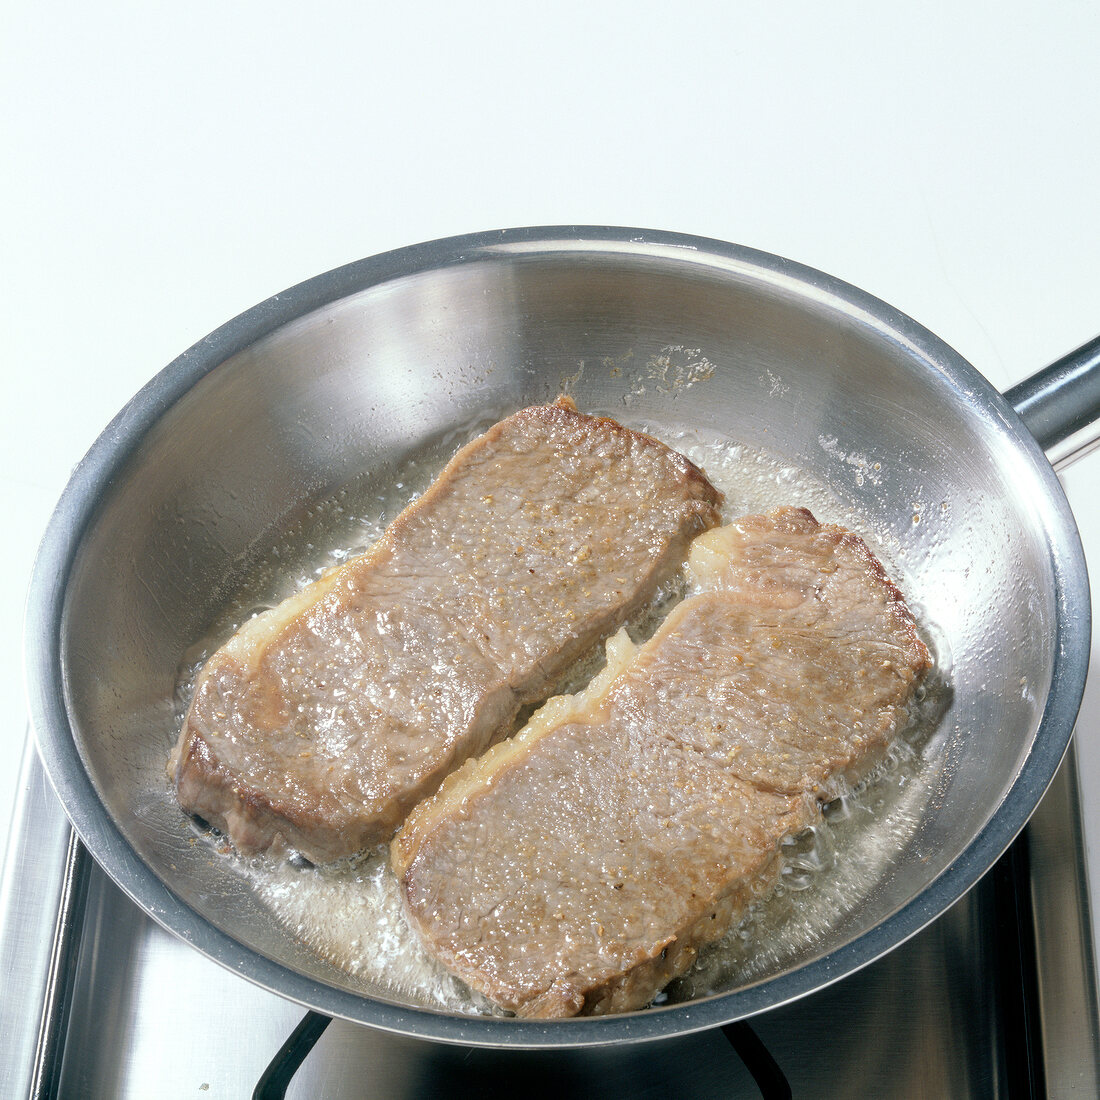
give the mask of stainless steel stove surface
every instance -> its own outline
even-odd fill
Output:
[[[653,1043],[576,1051],[499,1051],[432,1044],[319,1017],[212,963],[167,933],[126,899],[74,839],[31,746],[27,750],[4,881],[0,973],[9,976],[0,1010],[0,1032],[8,1049],[0,1074],[0,1095],[148,1097],[454,1097],[480,1095],[507,1088],[531,1096],[738,1097],[819,1095],[901,1097],[1100,1096],[1100,1043],[1075,754],[1072,750],[1023,837],[977,887],[942,918],[879,962],[815,995],[731,1027]]]

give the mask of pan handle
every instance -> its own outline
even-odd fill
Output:
[[[1100,445],[1100,335],[1004,392],[1004,397],[1010,403],[1057,469],[1064,468]]]

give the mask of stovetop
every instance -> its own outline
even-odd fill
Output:
[[[1100,1096],[1100,1034],[1075,751],[1070,753],[1024,834],[974,890],[923,932],[870,967],[809,997],[729,1027],[643,1044],[573,1051],[526,1052],[445,1046],[319,1017],[204,958],[146,916],[100,871],[75,838],[28,742],[13,835],[0,896],[0,972],[6,976],[0,1024],[7,1052],[0,1070],[0,1096],[220,1097],[464,1097],[508,1089],[530,1096],[767,1097],[820,1095],[898,1097]]]

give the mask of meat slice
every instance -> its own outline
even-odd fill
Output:
[[[520,706],[544,699],[565,669],[650,597],[661,580],[681,564],[693,536],[717,523],[720,495],[688,460],[655,440],[608,419],[581,415],[567,397],[554,404],[521,410],[460,450],[422,497],[398,516],[374,548],[247,624],[202,668],[173,758],[181,807],[225,831],[241,853],[293,849],[319,863],[387,841],[415,803],[433,792],[448,772],[510,731]]]
[[[905,707],[930,660],[900,595],[861,539],[837,527],[820,525],[804,509],[784,509],[699,536],[687,564],[703,591],[678,604],[649,642],[635,649],[622,633],[610,641],[608,666],[583,694],[551,700],[516,737],[463,767],[410,816],[390,849],[408,918],[429,950],[467,983],[521,1016],[557,1016],[624,1011],[646,1005],[666,982],[690,966],[700,947],[721,936],[778,876],[780,841],[818,820],[821,804],[844,778],[854,782],[878,759],[905,718]]]

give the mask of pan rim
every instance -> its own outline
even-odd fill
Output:
[[[207,956],[261,986],[324,1013],[399,1034],[450,1043],[507,1048],[572,1047],[647,1040],[688,1034],[772,1009],[856,972],[917,933],[969,890],[1017,836],[1055,774],[1067,748],[1084,689],[1091,633],[1088,577],[1077,528],[1058,478],[1010,404],[960,355],[916,321],[864,291],[810,267],[744,246],[679,233],[612,226],[538,226],[475,233],[416,244],[351,263],[307,280],[252,307],[196,343],[149,381],[112,420],[76,468],[49,522],[33,568],[24,624],[24,665],[32,727],[47,774],[79,836],[110,877],[149,916]],[[169,890],[130,846],[99,799],[79,755],[64,698],[61,629],[67,579],[101,493],[155,423],[205,375],[248,346],[325,305],[409,275],[499,257],[570,252],[661,257],[798,285],[804,296],[841,305],[926,362],[971,403],[987,410],[1046,487],[1041,520],[1049,541],[1056,610],[1054,663],[1039,732],[1008,793],[959,858],[914,898],[870,930],[819,959],[748,987],[695,1001],[616,1016],[544,1021],[459,1016],[405,1006],[342,990],[276,962],[220,931]]]

